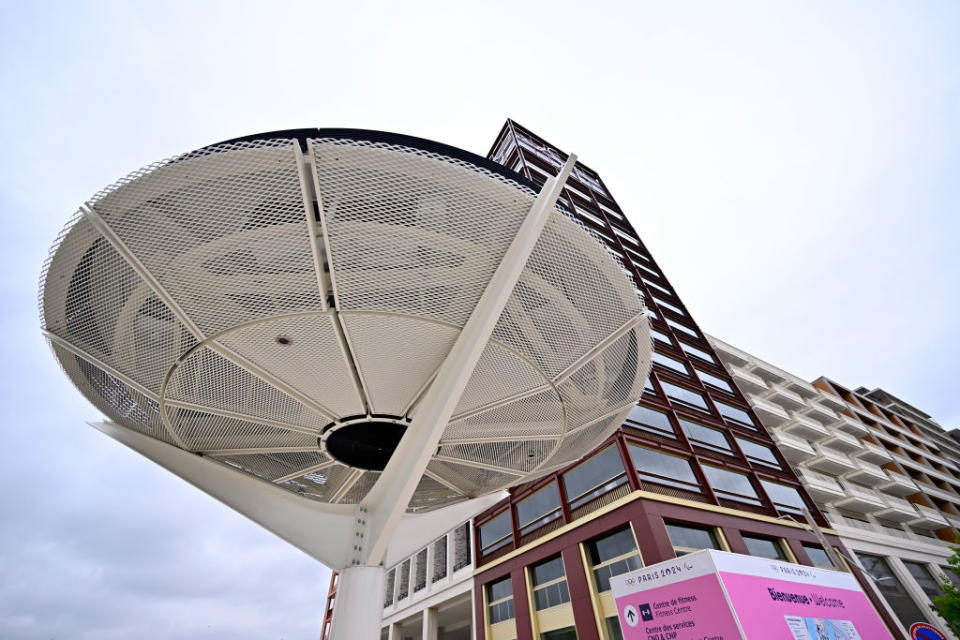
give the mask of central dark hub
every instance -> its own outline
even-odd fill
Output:
[[[367,421],[344,426],[331,433],[326,441],[326,449],[336,460],[353,467],[382,472],[406,431],[406,425],[381,421]]]

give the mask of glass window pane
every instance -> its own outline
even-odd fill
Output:
[[[665,318],[665,322],[671,327],[675,330],[695,338],[699,338],[699,334],[694,330],[686,326],[669,318]]]
[[[920,563],[909,561],[904,561],[905,566],[927,596],[931,598],[944,595],[938,581],[926,566]]]
[[[510,542],[510,535],[512,532],[512,528],[509,510],[508,510],[479,527],[480,546],[483,552],[487,552],[497,548],[501,547]]]
[[[620,556],[637,551],[635,540],[630,527],[626,526],[616,531],[604,535],[587,542],[587,549],[591,563],[595,566]]]
[[[599,487],[614,478],[625,473],[619,453],[615,447],[609,447],[603,451],[587,461],[563,475],[566,490],[567,498],[571,500],[580,496],[595,488]]]
[[[814,566],[825,568],[834,568],[834,565],[826,551],[818,545],[815,545],[804,543],[803,546],[806,552]]]
[[[540,610],[569,602],[570,598],[561,557],[559,555],[531,567],[531,581],[534,588],[535,609]]]
[[[716,362],[713,356],[704,350],[698,348],[687,344],[683,342],[680,342],[681,349],[688,355],[699,358],[705,361],[716,364]]]
[[[567,627],[560,629],[544,632],[540,634],[540,640],[578,640],[576,632],[574,627]]]
[[[517,503],[516,508],[519,527],[524,528],[535,521],[543,518],[545,522],[537,522],[538,527],[555,518],[559,512],[560,506],[559,492],[556,483],[552,483]]]
[[[653,362],[661,365],[684,376],[688,376],[689,372],[683,362],[670,357],[655,351],[652,354],[652,358]]]
[[[650,332],[654,339],[659,341],[667,345],[672,345],[672,342],[669,337],[665,334],[651,327]]]
[[[653,290],[661,293],[668,296],[672,295],[672,292],[667,289],[666,288],[651,281],[646,278],[641,278],[644,284]]]
[[[610,578],[642,567],[642,563],[637,549],[632,531],[628,525],[617,530],[599,537],[586,543],[586,547],[589,561],[594,573],[598,592],[604,592],[610,590]]]
[[[668,309],[673,312],[684,317],[685,313],[677,306],[668,302],[664,301],[661,297],[655,296],[651,296],[656,303],[659,307]]]
[[[605,619],[605,624],[609,640],[624,640],[620,623],[617,616],[613,616]]]
[[[708,412],[709,410],[705,400],[701,394],[668,382],[662,381],[660,382],[667,396],[676,401]]]
[[[564,578],[564,570],[561,556],[557,556],[531,567],[531,574],[533,585],[535,587],[560,578]]]
[[[658,484],[694,491],[699,491],[699,484],[688,460],[682,458],[632,444],[629,444],[629,450],[638,474],[642,480]]]
[[[956,586],[960,586],[960,577],[955,570],[948,566],[939,566],[940,569],[950,582],[951,582]]]
[[[503,599],[507,597],[512,597],[512,584],[510,576],[506,577],[491,583],[487,584],[488,592],[488,601],[495,602]]]
[[[734,392],[730,383],[723,379],[699,369],[696,369],[698,375],[703,383],[708,386],[730,393]]]
[[[743,535],[742,537],[747,548],[749,554],[753,556],[762,557],[771,559],[786,560],[786,557],[779,542],[775,540],[765,538]]]
[[[711,428],[680,418],[679,421],[688,438],[692,444],[723,453],[729,454],[732,453],[732,448],[725,434],[718,430]]]
[[[904,627],[908,629],[915,622],[925,622],[925,617],[916,603],[910,596],[900,581],[892,571],[883,557],[857,553],[857,557],[881,594],[886,600]]]
[[[796,513],[801,513],[806,506],[800,493],[797,488],[761,479],[761,483],[765,491],[770,498],[780,510]]]
[[[748,459],[752,461],[763,465],[777,468],[781,467],[772,449],[768,447],[740,437],[736,437],[737,442]]]
[[[628,420],[643,425],[653,432],[662,435],[666,435],[672,438],[675,437],[675,433],[666,413],[642,406],[637,406],[633,408],[628,416]]]
[[[747,426],[754,429],[756,428],[748,413],[740,409],[726,404],[722,402],[716,401],[715,403],[720,413],[724,418],[742,426]]]
[[[702,465],[703,470],[711,486],[718,497],[755,504],[762,504],[752,484],[746,475],[707,465]]]
[[[678,556],[702,549],[721,549],[714,532],[710,529],[679,524],[665,523],[670,540]]]

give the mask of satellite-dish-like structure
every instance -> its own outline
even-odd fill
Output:
[[[541,190],[510,170],[461,150],[416,138],[359,130],[299,130],[258,135],[217,144],[146,167],[93,196],[62,231],[43,270],[40,300],[43,328],[62,367],[80,391],[110,419],[96,426],[232,506],[336,569],[366,569],[368,578],[341,581],[338,609],[350,609],[347,581],[372,587],[378,565],[418,530],[429,530],[430,513],[523,482],[572,463],[617,429],[642,392],[650,364],[650,335],[640,296],[616,259],[557,200],[574,159]],[[368,631],[335,620],[333,632],[362,638]]]

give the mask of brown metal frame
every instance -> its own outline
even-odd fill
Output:
[[[597,173],[579,162],[568,183],[590,197],[590,202],[565,189],[565,201],[587,227],[595,230],[634,278],[635,285],[644,292],[648,307],[659,315],[650,325],[671,338],[670,346],[654,341],[655,350],[685,363],[690,375],[684,376],[656,364],[650,377],[654,391],[645,393],[639,404],[666,413],[676,436],[675,440],[655,437],[627,423],[589,455],[614,444],[627,473],[629,491],[644,489],[681,497],[676,490],[665,490],[640,481],[627,448],[631,442],[687,458],[703,490],[697,498],[705,503],[781,518],[759,480],[765,479],[793,487],[799,492],[815,520],[823,527],[827,522],[716,354]],[[531,533],[523,537],[528,550],[486,570],[482,567],[522,546],[516,523],[516,503],[553,481],[558,484],[563,525],[575,521],[563,483],[563,474],[579,463],[512,490],[505,500],[475,518],[476,565],[480,572],[475,576],[476,640],[485,640],[483,585],[508,573],[513,576],[517,637],[524,640],[532,637],[523,568],[556,553],[563,553],[579,639],[599,640],[586,578],[578,546],[584,541],[629,522],[633,526],[644,562],[649,564],[675,557],[664,523],[665,519],[721,528],[733,552],[747,553],[740,532],[784,539],[799,562],[812,565],[802,543],[818,543],[814,535],[805,529],[693,507],[677,502],[637,499],[539,544],[531,544]],[[567,155],[512,120],[506,121],[487,157],[508,166],[518,165],[524,177],[541,184],[547,175],[554,175]],[[702,462],[746,474],[764,505],[760,508],[716,498],[704,476]],[[513,544],[481,556],[478,533],[483,523],[509,509],[514,527]],[[680,416],[726,433],[733,455],[726,455],[692,445],[678,422]],[[677,384],[704,395],[710,412],[706,414],[670,400],[663,391],[662,380]],[[770,447],[782,469],[778,470],[748,461],[734,436],[744,437]],[[748,413],[757,429],[753,430],[723,419],[715,403],[719,400]],[[730,393],[705,385],[694,370],[694,365],[729,383],[734,392]],[[683,311],[684,317],[658,305],[644,277],[671,293],[657,295]],[[690,356],[679,348],[684,342],[713,356],[713,364]],[[683,324],[699,335],[695,338],[669,327],[664,318]],[[631,253],[642,256],[643,264],[659,276],[654,277],[636,267]],[[869,596],[873,598],[867,578],[854,567],[854,571]],[[892,630],[897,628],[881,605],[874,604]],[[628,250],[617,230],[630,236],[637,243]],[[837,537],[827,538],[849,556]],[[577,171],[587,176],[594,186],[584,183]],[[607,214],[605,208],[620,216],[621,220]],[[594,219],[604,221],[600,229]]]

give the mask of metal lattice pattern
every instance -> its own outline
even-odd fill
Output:
[[[323,133],[311,140],[275,138],[215,145],[146,167],[97,194],[63,229],[44,267],[40,298],[42,322],[56,357],[77,388],[114,422],[321,502],[352,504],[361,501],[379,479],[379,472],[353,468],[336,459],[325,449],[328,429],[366,415],[388,415],[394,421],[416,420],[417,405],[466,322],[537,196],[529,184],[455,154],[401,144]],[[423,511],[522,482],[576,460],[608,436],[640,395],[650,364],[651,341],[641,302],[631,280],[600,243],[560,205],[553,211],[408,507]]]

